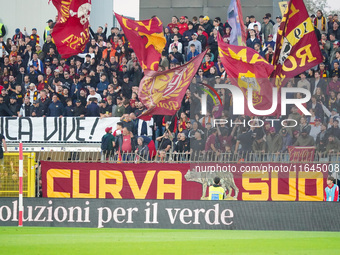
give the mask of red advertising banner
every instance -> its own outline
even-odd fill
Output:
[[[313,146],[288,146],[289,158],[290,161],[293,162],[313,162],[314,160],[315,151],[315,147]]]
[[[52,35],[56,45],[59,53],[61,54],[62,58],[67,58],[82,52],[84,51],[86,43],[88,42],[90,37],[89,32],[89,23],[91,8],[91,0],[52,0],[53,5],[55,6],[58,12],[58,19],[56,24],[53,29]]]
[[[208,195],[207,188],[212,185],[214,176],[220,176],[222,185],[226,190],[228,199],[264,201],[322,201],[324,188],[326,184],[326,178],[328,174],[328,164],[289,164],[267,163],[245,164],[181,164],[169,163],[164,164],[156,163],[134,164],[84,163],[66,163],[42,161],[42,180],[43,196],[53,198],[104,198],[127,199],[175,199],[194,200],[205,199]]]

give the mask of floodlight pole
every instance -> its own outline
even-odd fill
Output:
[[[18,223],[18,227],[22,227],[23,225],[23,146],[22,141],[19,141],[19,214]]]

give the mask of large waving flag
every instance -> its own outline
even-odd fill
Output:
[[[240,0],[231,0],[231,2],[229,6],[227,14],[228,22],[229,24],[232,28],[230,36],[230,44],[235,45],[241,46],[245,46],[246,44],[246,32],[244,26],[242,11]]]
[[[146,70],[143,78],[140,83],[138,97],[147,109],[143,114],[137,117],[144,119],[149,119],[153,115],[173,115],[180,109],[182,100],[187,89],[200,66],[207,50],[185,64],[181,66],[161,72]]]
[[[245,102],[244,109],[245,115],[251,116],[255,115],[249,110],[249,105],[247,104],[248,94],[248,89],[250,86],[253,90],[252,100],[253,106],[256,110],[270,110],[272,106],[272,90],[274,86],[269,80],[269,77],[273,70],[273,66],[271,65],[253,49],[243,46],[237,46],[224,43],[220,35],[218,33],[218,43],[219,55],[224,66],[229,79],[233,85],[239,87],[242,91],[245,98]],[[273,111],[272,113],[263,115],[275,115],[277,111]]]
[[[56,24],[53,29],[52,36],[56,45],[58,52],[61,54],[62,58],[67,58],[82,52],[84,51],[86,43],[88,42],[90,37],[89,32],[89,23],[91,8],[91,0],[70,0],[66,1],[60,0],[52,0],[53,5],[55,6],[58,12],[58,19]]]
[[[148,20],[135,21],[124,17],[116,13],[115,15],[123,30],[125,35],[130,43],[133,50],[134,50],[143,70],[149,69],[152,70],[157,70],[162,51],[164,49],[166,42],[163,31],[163,25],[160,19],[156,17]]]
[[[323,61],[323,59],[314,30],[314,26],[309,16],[305,6],[302,0],[290,0],[286,9],[277,35],[276,48],[275,54],[273,59],[274,69],[273,76],[277,87],[283,86],[285,81],[317,65]]]

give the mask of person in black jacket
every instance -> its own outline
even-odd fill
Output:
[[[64,108],[64,112],[63,116],[68,117],[74,116],[74,106],[72,104],[72,100],[71,98],[67,98],[66,101],[66,107]]]
[[[13,116],[13,114],[8,107],[4,102],[4,99],[1,95],[0,97],[0,116]]]
[[[80,99],[79,98],[76,102],[76,105],[74,109],[74,116],[84,117],[86,114],[86,110],[84,106],[82,104]]]

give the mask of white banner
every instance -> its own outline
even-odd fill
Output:
[[[101,119],[98,117],[61,117],[63,118],[55,117],[0,117],[0,131],[4,136],[7,141],[11,141],[13,142],[21,140],[25,142],[101,142],[101,138],[105,133],[105,128],[111,127],[115,130],[117,122],[120,121],[118,117],[106,118]]]

